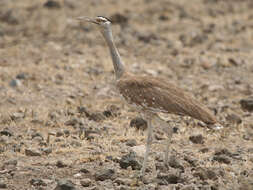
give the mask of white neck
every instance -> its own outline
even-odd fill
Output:
[[[125,70],[124,65],[122,61],[119,53],[115,45],[113,40],[112,31],[110,27],[111,26],[107,26],[109,27],[103,28],[102,33],[104,37],[109,48],[113,64],[116,77],[116,79],[119,79],[121,77]]]

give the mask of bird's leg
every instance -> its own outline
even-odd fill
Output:
[[[146,169],[147,161],[150,149],[152,142],[152,132],[153,130],[151,120],[152,122],[152,116],[148,114],[147,120],[148,128],[148,135],[146,145],[146,150],[143,163],[140,175],[141,178],[144,174]]]
[[[171,125],[169,123],[169,126],[167,132],[167,140],[165,150],[165,154],[164,161],[165,167],[168,163],[168,157],[169,149],[171,142],[172,135],[173,133],[173,129]]]

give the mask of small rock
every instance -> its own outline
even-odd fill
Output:
[[[152,40],[157,40],[158,39],[156,35],[154,34],[149,34],[143,35],[145,34],[139,34],[138,36],[138,40],[143,42],[148,43]]]
[[[98,113],[94,113],[90,114],[88,118],[91,120],[98,122],[103,121],[105,119],[105,115],[104,117],[103,113],[97,112]]]
[[[45,4],[44,2],[44,7],[48,8],[49,9],[57,9],[61,8],[61,6],[59,2],[51,0],[48,0]]]
[[[241,99],[240,102],[242,109],[246,111],[253,112],[253,97],[250,97],[246,99]]]
[[[27,79],[28,77],[26,73],[20,73],[16,75],[16,79],[23,80]]]
[[[91,185],[92,181],[88,178],[84,179],[83,178],[80,182],[80,184],[84,187],[89,187]]]
[[[192,166],[195,167],[198,165],[198,160],[195,158],[189,156],[185,156],[184,159],[186,161]]]
[[[119,185],[131,185],[132,181],[131,179],[125,178],[117,178],[113,181]]]
[[[53,190],[77,190],[77,189],[73,183],[73,182],[69,180],[62,179],[58,181],[57,184],[56,188]]]
[[[215,150],[215,151],[214,155],[218,156],[221,155],[225,155],[230,156],[233,154],[226,148],[223,148],[219,149]]]
[[[199,189],[195,186],[197,185],[189,184],[191,185],[186,185],[181,188],[180,190],[194,190]]]
[[[85,174],[87,174],[91,172],[85,168],[81,168],[80,171],[81,172]]]
[[[47,155],[51,153],[52,153],[52,148],[48,147],[49,148],[41,148],[41,151]]]
[[[65,134],[61,131],[57,131],[56,133],[56,137],[60,137],[64,135]],[[65,124],[66,124],[66,123],[65,122]]]
[[[77,109],[78,113],[83,114],[84,112],[85,116],[87,114],[89,114],[87,110],[84,106],[79,106],[81,107],[77,107]]]
[[[127,24],[128,22],[128,18],[125,16],[119,13],[116,13],[111,16],[110,17],[110,21],[111,19],[112,23],[123,24]]]
[[[47,186],[47,185],[43,180],[39,179],[31,179],[30,182],[31,185],[36,186]]]
[[[193,175],[193,176],[198,177],[202,180],[208,180],[206,179],[214,180],[218,177],[217,176],[215,172],[210,169],[206,169],[202,168],[198,167],[200,168],[197,168],[194,174]]]
[[[66,129],[63,131],[63,132],[66,137],[68,137],[70,135],[70,131]],[[80,122],[79,123],[80,125]]]
[[[0,20],[7,23],[12,25],[16,25],[19,24],[19,16],[21,15],[17,14],[14,14],[18,11],[14,11],[10,9],[11,10],[6,11],[5,13],[1,14]]]
[[[135,139],[128,139],[126,143],[126,145],[132,147],[137,145],[137,143]]]
[[[2,189],[6,189],[7,188],[7,184],[1,181],[0,182],[0,188]]]
[[[136,153],[132,152],[129,153],[129,154],[122,156],[122,157],[119,162],[121,168],[126,169],[130,166],[131,166],[133,170],[139,170],[141,169],[141,165],[136,159]]]
[[[201,151],[199,152],[206,153],[209,151],[209,148],[203,148],[199,150]]]
[[[6,165],[12,165],[16,166],[18,162],[16,159],[11,159],[7,161],[3,164]]]
[[[36,138],[34,137],[40,137],[43,141],[43,137],[42,134],[41,134],[38,132],[33,132],[31,135],[32,139]]]
[[[112,169],[107,169],[100,171],[96,172],[95,177],[96,181],[103,181],[108,179],[112,179],[115,173],[116,172]]]
[[[3,129],[5,130],[0,131],[0,136],[10,136],[8,137],[13,136],[13,133],[7,129]]]
[[[77,178],[81,178],[82,176],[82,174],[81,173],[78,173],[74,174],[74,177]]]
[[[56,164],[56,165],[58,168],[62,168],[67,167],[67,163],[66,165],[63,161],[58,160]]]
[[[229,123],[234,124],[241,124],[242,122],[242,120],[238,115],[234,114],[231,114],[227,115],[226,119]]]
[[[130,123],[130,127],[134,127],[138,130],[146,130],[147,128],[147,121],[139,117],[135,117],[137,118],[132,119]]]
[[[65,125],[68,126],[74,126],[78,124],[79,124],[79,122],[78,118],[75,118],[75,117],[65,122]]]
[[[169,19],[167,15],[163,14],[162,13],[159,17],[159,20],[165,21]]]
[[[146,150],[146,146],[144,145],[141,145],[137,146],[131,147],[131,149],[135,154],[136,152],[136,155],[140,157],[144,157]]]
[[[28,156],[41,156],[41,153],[39,151],[32,149],[25,149],[25,155]]]
[[[117,106],[113,105],[108,106],[107,108],[103,113],[104,116],[107,117],[115,117],[119,115],[119,110],[120,110]]]
[[[79,141],[75,140],[72,140],[70,144],[72,145],[70,146],[77,147],[81,147],[82,145]]]
[[[228,58],[228,62],[229,62],[234,66],[239,66],[240,65],[242,61],[238,60],[237,60],[234,58]]]
[[[169,166],[171,166],[171,167],[180,169],[184,171],[184,167],[180,164],[177,158],[173,155],[171,156],[170,156],[169,160],[168,164],[169,162]]]
[[[12,120],[16,121],[21,119],[25,117],[24,113],[20,112],[14,112],[14,114],[13,112],[11,116],[10,116]]]
[[[194,135],[189,137],[189,140],[194,143],[197,144],[203,144],[204,143],[204,139],[202,135],[200,134],[198,135]]]
[[[223,155],[218,155],[220,156],[215,156],[214,155],[213,160],[217,161],[221,163],[230,164],[231,162],[229,158],[227,156]]]
[[[182,180],[178,174],[170,173],[169,174],[165,173],[160,173],[159,175],[158,173],[157,179],[159,180],[158,183],[160,185],[176,184],[182,182]]]
[[[9,85],[12,87],[18,87],[22,85],[22,82],[21,81],[17,79],[14,79],[10,81]]]

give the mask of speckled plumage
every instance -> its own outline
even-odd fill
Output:
[[[189,95],[184,92],[179,88],[161,78],[157,78],[149,76],[136,76],[125,72],[121,78],[117,82],[117,87],[120,93],[125,99],[129,104],[133,104],[140,108],[144,110],[142,111],[158,112],[181,115],[185,116],[189,116],[204,122],[207,124],[215,124],[217,121],[213,115],[205,106],[194,99]]]
[[[161,112],[165,113],[189,116],[202,121],[208,124],[215,124],[216,120],[215,118],[204,105],[201,104],[182,91],[181,89],[163,79],[158,78],[134,75],[130,74],[126,72],[124,64],[117,49],[113,40],[112,32],[111,27],[111,22],[104,17],[99,16],[93,19],[85,17],[79,17],[78,20],[84,20],[96,24],[99,28],[101,32],[104,37],[109,49],[115,73],[116,80],[116,84],[120,94],[130,105],[134,105],[137,109],[143,111],[148,124],[148,136],[146,146],[146,150],[140,176],[144,175],[146,169],[147,161],[152,141],[152,118],[154,117],[154,113]],[[172,129],[169,125],[167,133],[168,139],[166,144],[166,148],[164,162],[167,166],[168,158],[168,154],[170,142],[172,135]]]

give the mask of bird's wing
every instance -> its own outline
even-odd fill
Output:
[[[192,98],[192,97],[185,93],[179,88],[170,83],[167,82],[162,79],[159,79],[151,77],[140,77],[126,77],[121,79],[117,82],[117,86],[121,94],[129,103],[134,104],[150,111],[157,112],[171,113],[173,114],[190,116],[196,119],[198,119],[206,123],[215,123],[216,121],[215,117],[211,114],[207,108]]]

